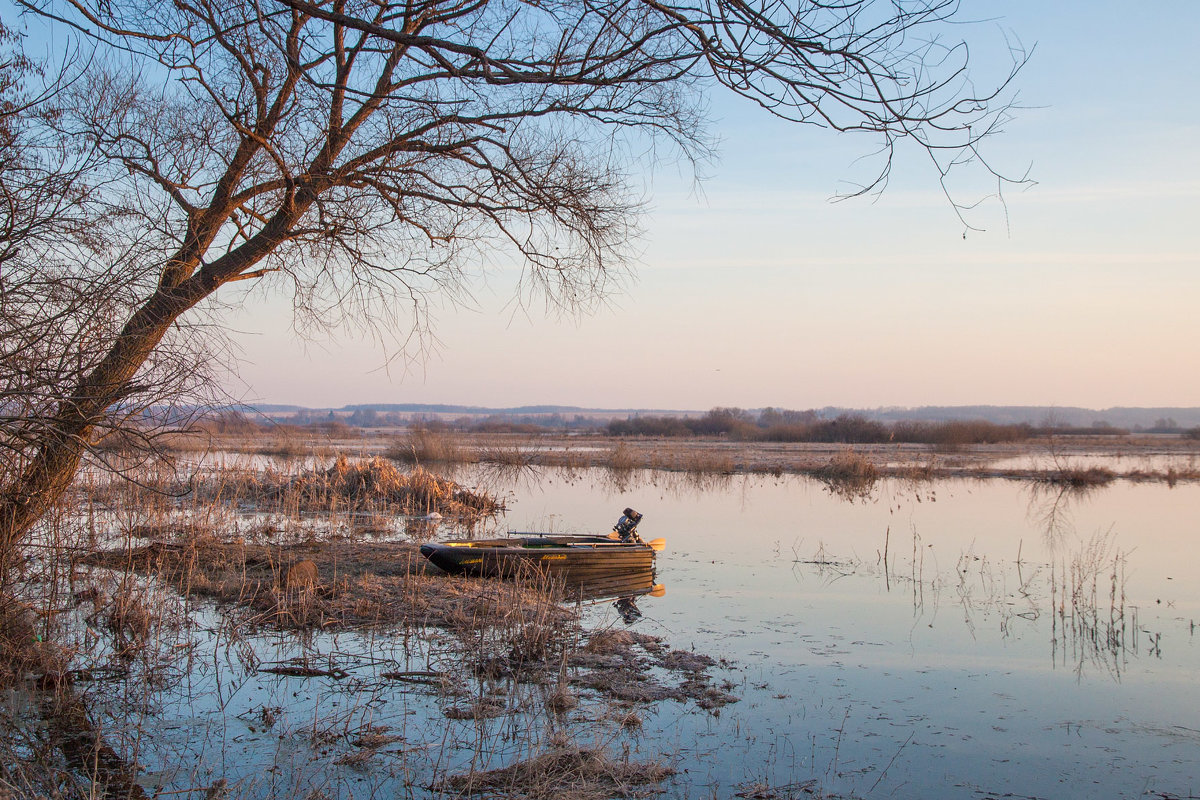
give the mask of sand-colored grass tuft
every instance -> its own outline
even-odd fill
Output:
[[[487,493],[473,491],[449,479],[438,476],[420,467],[408,471],[400,469],[391,461],[381,457],[353,460],[340,455],[333,465],[325,469],[308,469],[294,475],[274,470],[256,471],[225,471],[196,486],[198,490],[214,498],[236,496],[262,507],[276,506],[302,512],[354,511],[417,515],[435,512],[462,519],[473,519],[494,514],[503,509],[502,503]]]
[[[492,796],[498,794],[535,800],[603,800],[614,797],[638,797],[647,794],[640,787],[655,787],[675,773],[675,769],[656,761],[633,761],[613,758],[600,748],[567,746],[554,748],[536,756],[505,767],[483,772],[451,776],[444,781],[444,788],[469,794]]]
[[[850,499],[864,498],[869,496],[880,476],[879,469],[870,458],[856,452],[851,447],[836,453],[825,466],[818,470],[815,474],[834,494]]]
[[[1050,483],[1075,487],[1101,486],[1109,484],[1116,479],[1117,475],[1113,470],[1105,467],[1071,467],[1067,466],[1049,473],[1045,479]]]
[[[452,481],[420,468],[405,472],[384,458],[353,461],[340,456],[333,466],[323,471],[314,471],[298,477],[287,490],[299,496],[304,504],[328,508],[331,499],[340,498],[355,506],[392,508],[408,514],[437,512],[449,515],[466,516],[495,513],[499,508],[497,501],[489,495],[473,492]]]
[[[527,658],[548,651],[554,632],[528,622],[541,622],[550,626],[571,616],[544,587],[519,583],[448,577],[428,565],[415,544],[337,541],[281,547],[209,540],[174,543],[157,542],[128,550],[97,552],[85,560],[89,564],[152,574],[185,593],[237,607],[257,624],[284,629],[372,627],[378,625],[432,625],[467,631],[502,620],[514,626],[511,647]],[[308,560],[316,570],[311,584],[287,587],[287,564]]]
[[[628,472],[639,466],[640,462],[632,447],[624,442],[619,442],[616,446],[609,451],[608,456],[608,462],[607,466],[614,472]]]
[[[471,449],[461,445],[457,437],[449,432],[424,428],[414,428],[405,436],[396,439],[386,452],[388,458],[404,464],[431,464],[448,465],[466,463],[474,460]]]

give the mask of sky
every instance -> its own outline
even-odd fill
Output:
[[[715,97],[712,110],[722,149],[698,189],[688,172],[668,163],[647,178],[649,207],[634,276],[601,310],[567,319],[513,304],[515,270],[497,269],[473,287],[474,301],[466,307],[439,306],[433,321],[438,347],[416,359],[391,361],[378,343],[349,335],[309,342],[294,335],[283,300],[254,304],[229,317],[243,358],[229,390],[245,401],[325,407],[356,403],[450,403],[502,407],[541,403],[610,408],[704,409],[715,406],[810,408],[984,404],[1200,406],[1200,205],[1200,68],[1191,41],[1200,30],[1200,2],[1155,0],[1143,3],[962,0],[963,17],[977,19],[977,69],[984,78],[1004,68],[1003,36],[1017,37],[1034,54],[1017,79],[1023,107],[991,146],[991,158],[1010,174],[1029,173],[1037,185],[1008,187],[1003,206],[993,200],[968,219],[983,230],[966,230],[942,195],[935,176],[914,153],[907,153],[883,197],[831,202],[873,147],[871,140],[779,123],[745,103]]]

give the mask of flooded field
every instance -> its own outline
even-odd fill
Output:
[[[362,581],[359,597],[288,607],[304,624],[269,624],[275,606],[212,591],[223,603],[188,600],[157,577],[135,578],[141,605],[164,613],[141,633],[154,644],[126,654],[111,612],[104,623],[117,634],[74,664],[96,726],[135,773],[143,797],[559,797],[587,785],[580,797],[666,797],[1187,798],[1200,794],[1200,645],[1200,559],[1196,559],[1200,484],[1116,480],[1091,489],[1004,479],[899,480],[832,484],[805,476],[711,475],[632,469],[499,468],[478,463],[451,470],[458,483],[497,496],[506,510],[470,528],[476,536],[518,531],[603,534],[627,505],[643,512],[642,537],[667,539],[655,575],[666,593],[587,602],[566,617],[508,584],[484,586],[495,611],[383,614],[374,625],[355,624],[397,603],[420,609],[425,585],[402,564],[354,579],[364,548],[402,546],[411,559],[414,539],[462,536],[464,528],[436,518],[341,517],[332,509],[284,523],[241,502],[211,520],[242,554],[240,587],[254,584],[246,571],[286,551],[250,539],[317,536],[305,547],[328,554],[342,581]],[[4,701],[18,727],[31,721],[37,697],[13,692]],[[95,517],[119,528],[139,527],[141,509],[119,508]],[[103,625],[83,601],[80,626],[91,642],[103,641]],[[215,460],[227,472],[272,464]],[[208,549],[193,557],[211,561],[227,551]],[[513,769],[539,769],[536,780]]]
[[[507,518],[518,529],[547,521],[578,530],[629,503],[645,513],[644,531],[669,541],[658,572],[668,594],[642,603],[641,627],[731,662],[742,701],[713,715],[668,705],[648,719],[639,747],[678,758],[687,771],[676,783],[684,796],[727,796],[755,785],[779,787],[811,785],[825,792],[857,796],[1189,797],[1200,792],[1200,653],[1195,626],[1200,617],[1200,564],[1198,549],[1200,487],[1118,483],[1088,492],[1010,481],[946,481],[917,485],[883,481],[870,495],[848,500],[805,478],[738,478],[698,483],[648,472],[621,485],[593,472],[574,480],[548,478],[517,488]]]

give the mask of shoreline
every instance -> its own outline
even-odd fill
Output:
[[[797,474],[822,479],[844,477],[848,468],[861,477],[919,480],[970,478],[1095,485],[1118,479],[1142,482],[1200,481],[1200,441],[1175,435],[1144,434],[1116,437],[1070,435],[1011,443],[946,446],[902,443],[870,444],[738,441],[719,437],[615,437],[599,434],[542,434],[478,433],[387,430],[353,436],[321,437],[222,435],[173,435],[166,450],[176,454],[205,452],[268,456],[278,458],[319,458],[384,456],[401,463],[438,469],[453,465],[478,463],[513,468],[606,468],[620,473],[639,468],[697,474]]]

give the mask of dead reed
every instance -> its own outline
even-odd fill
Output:
[[[273,469],[259,470],[223,470],[216,474],[198,476],[191,485],[206,498],[216,500],[234,497],[258,507],[301,512],[382,512],[411,515],[436,513],[463,519],[474,519],[495,514],[504,507],[497,499],[483,492],[476,492],[419,467],[408,471],[399,470],[394,463],[381,457],[359,460],[338,456],[334,464],[326,469],[307,469],[293,475]]]
[[[818,470],[814,475],[834,494],[851,500],[865,498],[869,496],[880,476],[880,471],[870,459],[856,452],[850,447],[836,453],[825,466]]]
[[[657,786],[675,773],[675,769],[656,761],[632,761],[627,758],[613,758],[603,748],[568,745],[555,747],[539,754],[504,767],[487,771],[447,777],[441,788],[468,794],[481,794],[528,798],[532,800],[604,800],[608,798],[645,796],[637,787]]]
[[[343,683],[351,705],[369,717],[371,692],[413,680],[450,727],[527,724],[540,713],[558,725],[576,724],[571,709],[583,704],[591,718],[622,729],[635,729],[641,720],[634,697],[691,702],[713,710],[735,698],[708,676],[711,660],[670,648],[654,637],[586,637],[576,607],[564,605],[560,587],[534,581],[480,581],[446,576],[428,568],[413,543],[347,541],[353,521],[435,511],[473,517],[499,507],[495,501],[419,469],[407,473],[381,458],[355,462],[342,458],[326,470],[295,463],[288,468],[205,470],[182,482],[171,470],[146,475],[139,483],[84,485],[46,538],[47,549],[28,563],[47,565],[53,574],[30,580],[28,604],[0,604],[0,652],[23,657],[3,666],[12,680],[36,672],[63,702],[31,716],[29,744],[12,731],[0,735],[0,794],[11,786],[14,796],[97,797],[112,787],[133,798],[146,751],[163,758],[152,720],[160,691],[190,676],[197,647],[214,648],[206,663],[235,681],[244,676],[340,681],[350,675],[335,656],[307,658],[320,630],[347,636],[396,637],[406,654],[374,678]],[[590,787],[610,797],[657,783],[638,783],[646,765],[589,755],[603,749],[573,748],[584,755],[537,761],[537,765],[560,777],[524,790],[527,796],[571,796]],[[361,734],[372,721],[330,740],[345,744],[349,751],[329,756],[337,766],[363,770],[397,736]],[[195,768],[208,777],[170,785],[165,793],[191,791],[232,798],[242,789],[234,776],[209,775],[210,764]],[[421,766],[412,766],[398,750],[387,755],[409,769],[443,774],[448,757],[438,748],[462,748],[461,739],[417,744]],[[268,641],[294,641],[307,655],[263,665]],[[351,729],[339,711],[311,722],[314,742],[338,725]],[[253,724],[270,727],[282,711],[263,708]],[[428,660],[413,671],[408,663],[410,646]],[[615,703],[620,714],[595,713],[594,705]],[[624,673],[653,672],[648,682]],[[35,770],[31,765],[35,753],[46,754]],[[536,752],[533,734],[522,752]]]
[[[469,463],[475,460],[473,452],[468,448],[462,446],[458,438],[452,433],[424,428],[413,428],[406,436],[396,439],[387,449],[386,456],[399,463],[421,465],[447,465]]]
[[[1064,466],[1046,474],[1044,480],[1049,483],[1075,487],[1102,486],[1113,482],[1117,477],[1117,473],[1111,469],[1097,466],[1087,467]]]

